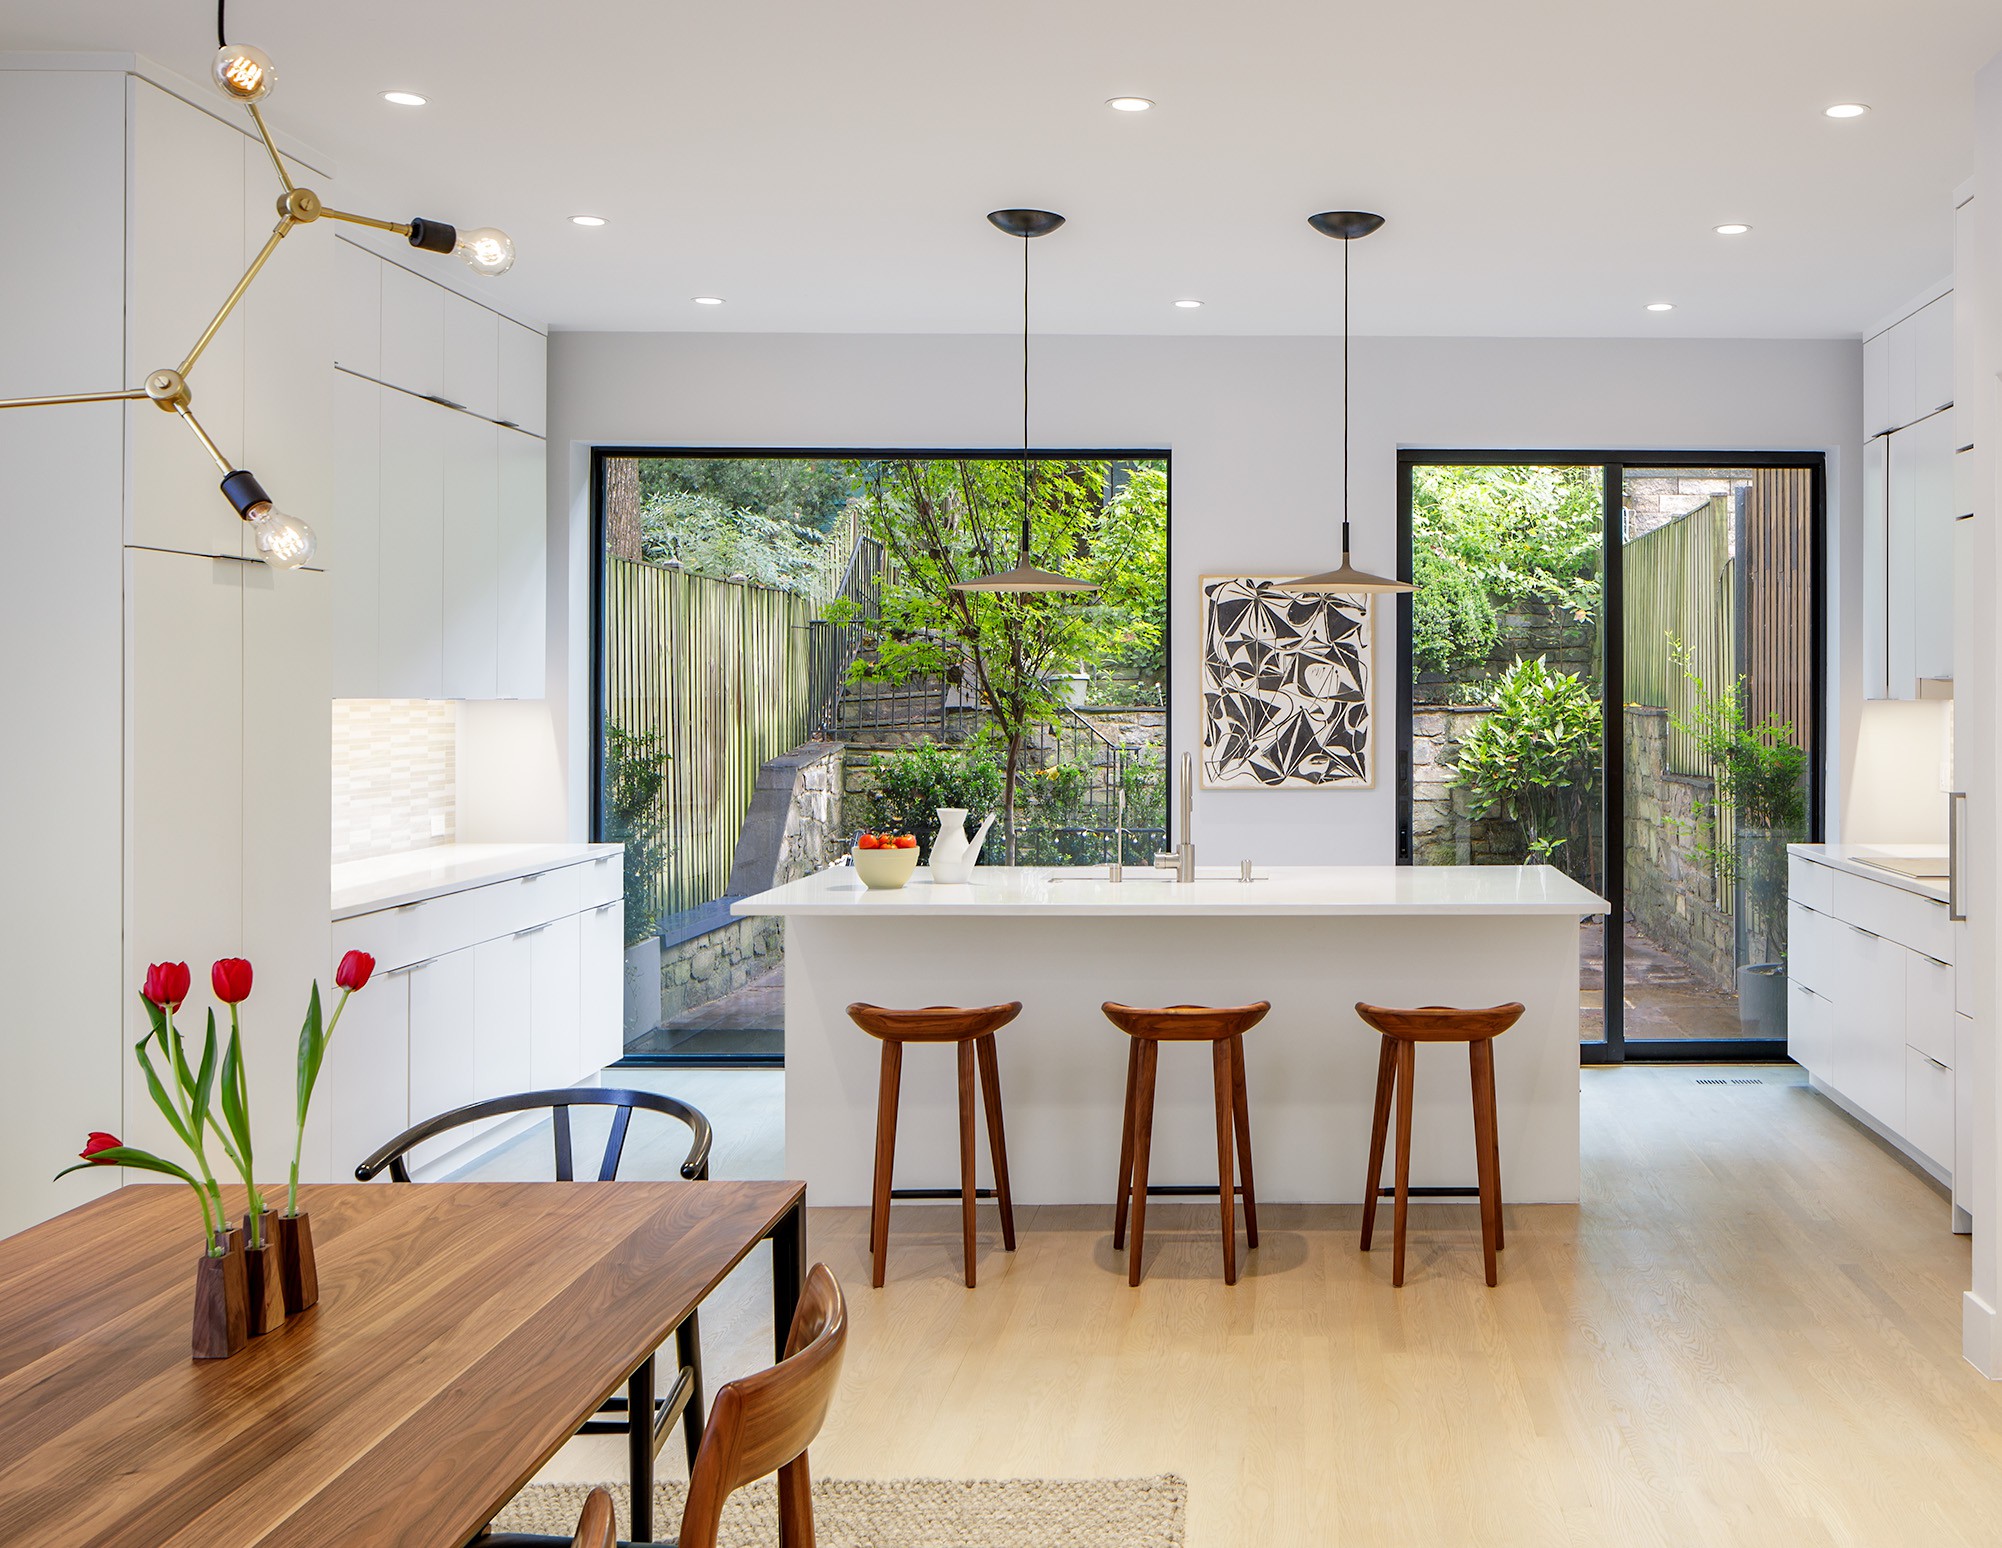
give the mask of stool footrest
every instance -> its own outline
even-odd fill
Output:
[[[1406,1189],[1406,1196],[1412,1198],[1443,1197],[1479,1199],[1481,1190],[1476,1186],[1413,1186]],[[1390,1198],[1395,1196],[1395,1188],[1391,1186],[1381,1186],[1376,1190],[1379,1197]]]
[[[888,1196],[893,1200],[959,1200],[964,1196],[960,1188],[922,1188],[904,1187],[891,1189]],[[979,1199],[992,1199],[998,1197],[997,1190],[990,1188],[975,1188],[973,1196]]]

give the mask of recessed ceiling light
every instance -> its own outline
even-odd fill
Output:
[[[1135,113],[1148,111],[1156,105],[1152,99],[1135,96],[1119,96],[1107,100],[1106,105],[1117,111]]]
[[[1746,234],[1752,229],[1748,224],[1740,223],[1724,223],[1713,228],[1718,235],[1733,236]]]
[[[382,99],[392,104],[410,107],[420,107],[427,104],[427,98],[419,94],[406,91],[392,90],[380,93]]]
[[[1651,312],[1666,312],[1674,310],[1674,304],[1665,302],[1656,302],[1647,304],[1646,309]]]
[[[1825,116],[1840,119],[1854,118],[1862,116],[1870,110],[1867,104],[1850,102],[1834,104],[1824,109]]]
[[[1174,307],[1185,309],[1194,309],[1202,307],[1204,303],[1200,299],[1190,298],[1182,298],[1174,301]]]
[[[585,227],[603,227],[606,223],[605,218],[600,216],[579,214],[569,217],[571,223]]]
[[[713,296],[697,296],[692,298],[694,304],[706,306],[719,306],[724,304],[724,298]]]

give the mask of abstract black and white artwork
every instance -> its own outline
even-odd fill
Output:
[[[1371,756],[1373,643],[1370,596],[1287,591],[1281,580],[1256,577],[1202,579],[1200,687],[1202,739],[1201,782],[1205,788],[1369,788],[1373,780]]]

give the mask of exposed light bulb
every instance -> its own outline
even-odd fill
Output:
[[[238,102],[255,103],[268,96],[275,82],[275,72],[268,57],[260,49],[238,43],[217,49],[212,66],[212,81],[224,95]]]
[[[311,526],[302,520],[281,511],[268,501],[253,509],[247,518],[258,555],[269,566],[276,569],[296,569],[308,563],[316,554],[317,540]]]
[[[458,232],[452,252],[477,273],[495,277],[508,271],[515,259],[515,246],[506,233],[494,228],[476,228]]]

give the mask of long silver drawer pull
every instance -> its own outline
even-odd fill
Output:
[[[410,963],[398,968],[389,970],[385,976],[396,973],[406,973],[413,972],[431,965],[437,960],[436,956]]]
[[[549,923],[545,922],[514,932],[514,938],[521,938],[541,932],[549,927]]]
[[[1942,1071],[1950,1072],[1950,1066],[1929,1055],[1921,1055],[1936,1068]]]
[[[593,912],[602,913],[618,905],[619,901],[615,899],[597,906]]]
[[[1844,921],[1848,928],[1857,933],[1873,939],[1882,939],[1878,933],[1857,925]]]
[[[1960,906],[1959,889],[1959,866],[1961,802],[1965,799],[1965,792],[1949,792],[1948,805],[1949,826],[1948,839],[1948,905],[1949,922],[1962,922],[1965,918]]]
[[[417,900],[397,906],[396,911],[401,912],[407,912],[421,907],[424,900]]]
[[[531,873],[518,878],[524,884],[531,883],[541,879],[543,873]]]

